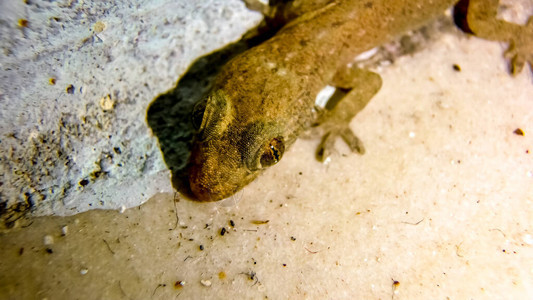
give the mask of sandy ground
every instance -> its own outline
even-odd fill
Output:
[[[501,57],[506,45],[447,34],[420,53],[400,59],[380,72],[384,81],[383,89],[350,124],[364,142],[367,152],[363,157],[351,153],[340,140],[337,144],[338,152],[327,165],[314,161],[314,150],[319,140],[299,140],[276,167],[270,169],[235,197],[218,203],[195,203],[171,194],[158,194],[142,206],[124,211],[92,211],[69,217],[46,217],[29,220],[22,227],[0,235],[0,299],[354,299],[533,299],[533,77],[528,69],[515,78],[508,75],[506,63]]]

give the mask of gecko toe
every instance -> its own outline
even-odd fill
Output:
[[[533,64],[533,17],[530,17],[527,23],[521,29],[514,38],[510,41],[508,49],[504,52],[504,57],[510,60],[510,71],[512,75],[520,74],[524,67],[526,63],[531,67]]]
[[[323,162],[335,152],[335,141],[337,137],[341,137],[349,147],[353,153],[364,154],[365,150],[364,146],[362,142],[353,132],[348,126],[342,126],[342,127],[329,130],[323,137],[321,142],[318,147],[316,152],[316,156],[317,160]]]
[[[356,136],[350,128],[346,128],[341,132],[341,136],[346,143],[350,148],[352,152],[355,152],[361,155],[365,153],[365,149],[363,144],[361,140]]]
[[[329,157],[330,157],[333,152],[335,152],[334,143],[335,143],[335,139],[337,135],[330,131],[323,136],[322,140],[317,149],[316,154],[316,159],[321,162],[323,162]]]

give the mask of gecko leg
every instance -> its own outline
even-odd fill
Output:
[[[497,12],[499,0],[461,0],[456,5],[454,11],[454,18],[456,25],[464,31],[485,39],[497,41],[509,42],[509,47],[504,56],[510,60],[510,70],[511,74],[516,75],[520,73],[527,62],[533,72],[533,15],[524,26],[497,19]]]
[[[336,74],[331,83],[337,90],[327,103],[318,120],[325,133],[315,155],[319,161],[323,161],[330,156],[334,149],[334,143],[337,137],[341,137],[345,141],[352,151],[361,154],[365,152],[363,144],[350,128],[349,123],[359,112],[363,110],[373,96],[378,92],[381,87],[382,83],[381,77],[376,73],[362,69],[352,68],[345,68]]]

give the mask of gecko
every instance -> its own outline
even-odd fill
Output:
[[[341,137],[354,153],[364,153],[363,142],[350,130],[349,121],[362,110],[380,88],[383,81],[377,73],[350,65],[356,56],[384,43],[401,34],[417,28],[440,15],[448,8],[454,6],[454,20],[460,29],[481,38],[510,43],[506,52],[512,74],[519,74],[526,63],[531,68],[533,61],[533,17],[524,25],[515,24],[496,18],[499,0],[337,0],[317,0],[325,4],[318,8],[301,0],[283,1],[285,6],[300,6],[292,11],[296,16],[267,41],[246,51],[229,61],[217,75],[210,91],[193,109],[192,120],[195,130],[191,154],[186,168],[191,191],[198,201],[216,201],[232,196],[253,180],[266,169],[275,165],[302,132],[319,123],[325,131],[316,153],[317,160],[324,160],[332,153],[335,140]],[[327,85],[335,87],[336,91],[324,108],[315,106],[316,95]]]

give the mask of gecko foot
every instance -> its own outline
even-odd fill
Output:
[[[322,162],[326,160],[335,150],[334,144],[337,137],[341,137],[346,143],[352,151],[360,154],[364,154],[365,150],[362,142],[353,132],[347,125],[334,128],[328,131],[323,137],[321,143],[320,143],[316,152],[316,159]]]
[[[512,75],[517,75],[521,72],[526,62],[529,64],[531,70],[533,71],[533,17],[530,17],[525,25],[521,27],[517,35],[513,38],[511,40],[508,48],[504,55],[504,57],[510,60],[510,71]]]

